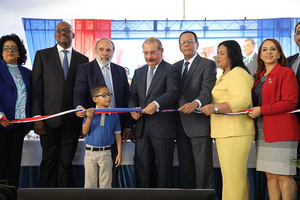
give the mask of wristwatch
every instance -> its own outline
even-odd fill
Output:
[[[218,113],[219,111],[219,109],[217,105],[215,103],[214,108],[215,113]]]

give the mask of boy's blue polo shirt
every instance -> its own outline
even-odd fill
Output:
[[[120,134],[121,132],[119,115],[115,113],[110,113],[112,114],[95,114],[91,122],[90,132],[86,135],[85,140],[86,144],[90,144],[89,145],[98,147],[107,146],[114,144],[114,138],[115,140],[114,134]],[[104,126],[100,126],[100,122],[101,118],[102,115],[106,115],[105,116]],[[84,124],[86,120],[85,116],[83,123]]]

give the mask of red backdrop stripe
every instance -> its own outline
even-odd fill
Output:
[[[94,59],[95,58],[94,49],[95,44],[97,40],[105,37],[111,39],[111,20],[93,19],[75,19],[75,31],[74,29],[75,35],[74,41],[75,45],[75,49],[80,52],[89,57],[90,61]]]

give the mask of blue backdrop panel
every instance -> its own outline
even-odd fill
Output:
[[[56,41],[54,35],[56,30],[56,26],[60,21],[61,23],[62,19],[38,19],[26,18],[22,18],[24,28],[27,42],[28,45],[30,58],[33,63],[36,51],[42,49],[51,47],[55,45]]]

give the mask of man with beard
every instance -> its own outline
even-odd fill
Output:
[[[72,47],[72,40],[75,36],[69,23],[62,21],[56,26],[55,38],[58,44],[53,47],[37,51],[34,62],[32,74],[32,115],[49,115],[68,110],[73,108],[73,92],[76,73],[79,65],[88,62],[88,58],[76,51]],[[62,116],[43,121],[34,122],[34,132],[40,135],[42,150],[43,148],[42,160],[40,168],[40,187],[74,187],[73,181],[72,162],[75,154],[80,133],[82,120],[76,117],[74,113]]]
[[[129,86],[128,84],[126,72],[124,68],[118,65],[111,62],[115,48],[113,43],[110,39],[106,38],[102,38],[96,42],[95,49],[96,59],[88,63],[80,65],[78,70],[75,84],[74,95],[74,106],[77,108],[82,109],[82,111],[77,112],[76,115],[81,118],[85,117],[86,113],[86,108],[96,107],[92,99],[90,94],[90,90],[96,85],[106,85],[112,94],[110,108],[123,108],[128,106]],[[120,114],[120,119],[122,132],[122,136],[126,139],[128,135],[131,135],[131,119],[129,114]],[[113,179],[112,183],[112,187],[116,187],[117,175],[117,169],[114,169]],[[112,148],[112,157],[116,156],[116,148],[114,145]]]

